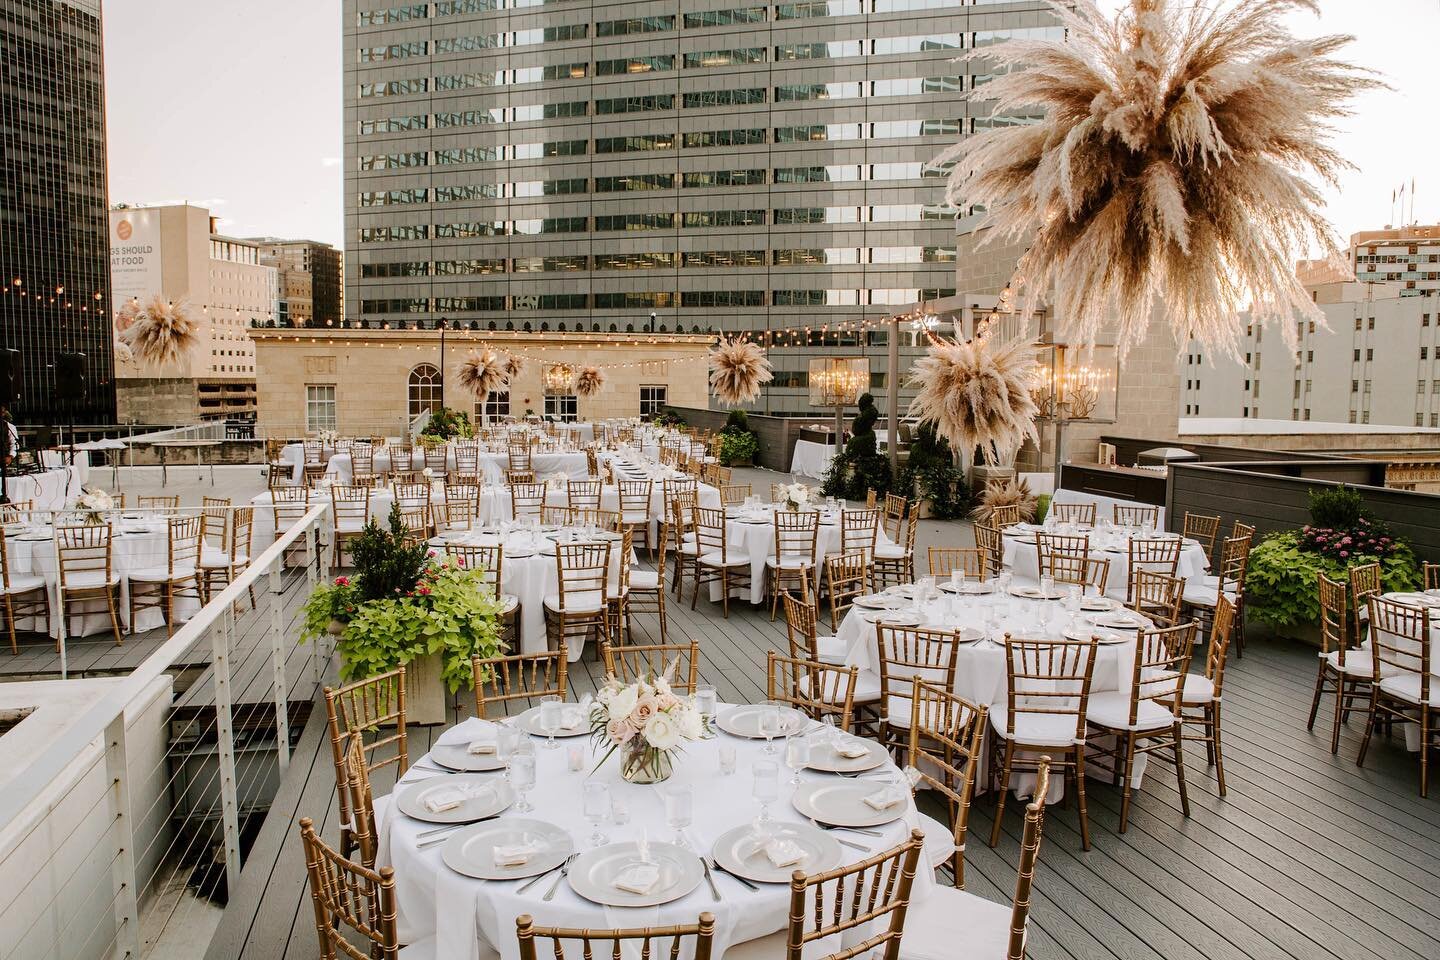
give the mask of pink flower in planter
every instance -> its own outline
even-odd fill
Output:
[[[345,576],[339,576],[335,578],[334,584],[338,586],[349,586],[350,582],[349,578]]]
[[[1348,557],[1349,551],[1345,550],[1341,550],[1339,554],[1342,557]]]
[[[418,587],[416,592],[422,596],[426,596],[430,595],[432,591],[429,587],[425,586]]]

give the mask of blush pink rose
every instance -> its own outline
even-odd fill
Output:
[[[668,711],[679,705],[679,699],[672,693],[666,693],[656,698],[657,706],[660,711]]]
[[[637,729],[643,729],[645,725],[658,709],[660,705],[654,696],[643,696],[638,699],[635,707],[631,714],[631,720]]]
[[[608,721],[606,730],[607,736],[614,744],[625,744],[636,735],[637,729],[626,719]]]

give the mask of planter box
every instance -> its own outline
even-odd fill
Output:
[[[406,725],[434,725],[446,723],[447,692],[441,676],[441,661],[438,653],[414,659],[405,665]]]
[[[975,465],[972,470],[972,481],[971,488],[975,491],[983,491],[986,484],[993,481],[998,482],[1013,479],[1016,471],[1011,467],[988,465]]]

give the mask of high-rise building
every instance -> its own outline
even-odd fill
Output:
[[[1398,296],[1435,296],[1440,289],[1440,225],[1413,225],[1354,233],[1350,238],[1349,265],[1357,281],[1364,283],[1389,283],[1397,285]]]
[[[188,205],[148,207],[118,207],[110,212],[115,260],[112,282],[118,310],[129,304],[142,308],[158,296],[188,312],[199,323],[198,342],[178,364],[162,365],[121,357],[115,365],[121,417],[154,424],[181,424],[214,419],[254,419],[256,411],[255,352],[249,332],[252,323],[274,324],[277,307],[277,271],[260,262],[260,246],[254,242],[218,234],[216,219],[204,208]]]
[[[964,0],[822,0],[776,3],[585,0],[550,5],[533,0],[439,0],[427,3],[344,0],[346,313],[348,321],[374,327],[454,321],[484,329],[612,331],[788,331],[773,354],[775,377],[758,406],[778,413],[807,410],[807,360],[826,352],[874,355],[872,385],[883,399],[884,332],[866,332],[858,324],[955,291],[954,211],[943,204],[943,173],[929,164],[943,148],[970,132],[1024,117],[991,118],[987,102],[965,98],[991,78],[987,61],[954,62],[962,51],[1016,36],[1055,36],[1060,30],[1044,3]]]
[[[338,326],[343,316],[342,253],[328,244],[307,240],[286,240],[268,237],[250,239],[259,247],[261,264],[274,267],[277,272],[278,304],[276,321],[285,326]]]
[[[0,156],[0,265],[5,293],[0,296],[0,346],[21,351],[24,395],[13,411],[18,423],[113,423],[116,409],[110,329],[109,249],[107,241],[107,183],[101,10],[99,0],[5,0],[0,3],[0,129],[4,130]],[[85,354],[84,383],[57,382],[56,361],[62,351]]]

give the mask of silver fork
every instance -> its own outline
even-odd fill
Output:
[[[523,893],[531,887],[537,884],[542,880],[558,870],[562,869],[571,858],[567,858],[567,860],[560,865],[538,874],[515,889],[517,893]]]
[[[840,837],[835,837],[836,842],[844,846],[866,853],[873,853],[873,849],[869,847],[848,840]],[[820,829],[825,829],[817,820],[811,818],[813,825]]]
[[[544,901],[549,901],[553,899],[561,882],[567,877],[574,854],[562,864],[559,874],[541,899]]]

